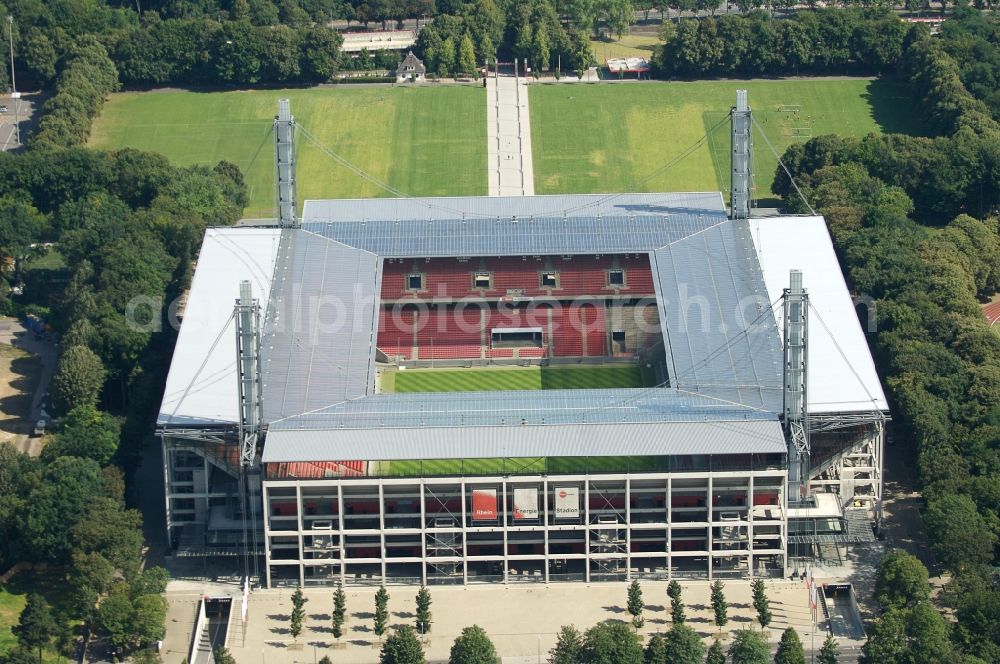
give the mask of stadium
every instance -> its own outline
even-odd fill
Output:
[[[733,159],[732,210],[718,192],[306,201],[300,218],[295,195],[294,120],[285,101],[274,123],[278,225],[208,229],[185,307],[157,424],[163,447],[167,533],[175,555],[230,560],[233,571],[268,586],[403,583],[445,584],[783,577],[811,557],[841,555],[850,545],[873,539],[881,509],[881,450],[888,410],[859,319],[821,216],[750,216],[751,113],[744,93],[732,111]]]

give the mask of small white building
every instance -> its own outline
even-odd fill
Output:
[[[423,82],[425,79],[426,68],[422,61],[417,58],[411,50],[397,67],[396,72],[397,82],[401,83],[408,82]]]

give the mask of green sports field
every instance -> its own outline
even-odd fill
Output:
[[[922,132],[903,85],[879,80],[827,78],[766,81],[646,82],[641,84],[533,85],[529,90],[536,194],[633,191],[726,191],[728,178],[728,126],[724,121],[738,87],[748,88],[754,115],[777,152],[794,142],[827,132],[861,136],[873,131]],[[179,165],[212,164],[227,158],[246,172],[251,194],[247,217],[269,216],[273,208],[271,123],[279,97],[289,97],[298,123],[326,146],[363,171],[409,195],[486,195],[486,99],[482,88],[469,86],[381,87],[340,86],[308,89],[213,92],[163,91],[113,94],[95,123],[90,145],[107,148],[132,147],[160,152]],[[388,196],[384,189],[337,163],[300,134],[298,140],[299,199]],[[760,198],[768,198],[776,160],[759,134],[755,136],[756,190]],[[703,137],[709,127],[722,124],[694,151],[668,170],[659,170]]]
[[[382,476],[408,477],[454,475],[498,475],[571,474],[593,472],[625,472],[667,470],[667,459],[663,457],[642,457],[609,456],[602,457],[497,458],[491,459],[437,459],[414,461],[400,461],[382,462],[378,474]]]
[[[453,369],[408,369],[404,371],[389,371],[382,374],[382,391],[409,392],[451,392],[556,389],[583,389],[648,387],[656,384],[653,374],[636,365],[599,366],[504,367]],[[373,469],[376,474],[387,476],[528,474],[547,473],[552,474],[594,471],[607,472],[656,469],[664,460],[654,457],[602,457],[596,458],[550,457],[540,458],[449,459],[383,462]]]
[[[729,127],[725,120],[738,88],[748,88],[750,104],[757,122],[779,155],[793,142],[828,133],[856,136],[883,131],[921,133],[921,127],[903,84],[865,79],[815,79],[807,80],[669,82],[575,85],[533,85],[529,93],[536,194],[636,191],[728,191]],[[757,131],[754,140],[757,197],[771,198],[770,188],[777,161]],[[709,127],[722,123],[703,144],[670,169],[649,177],[704,137]]]
[[[273,208],[273,145],[270,131],[279,98],[289,98],[296,121],[324,145],[364,171],[408,195],[483,195],[487,194],[485,92],[481,87],[451,86],[413,88],[340,86],[308,89],[211,92],[161,91],[112,95],[93,128],[90,145],[105,148],[130,147],[162,153],[177,165],[214,164],[222,158],[234,162],[246,173],[252,199],[245,215],[249,217],[269,216]],[[298,199],[388,196],[388,192],[341,166],[298,133]]]
[[[652,386],[654,378],[637,365],[616,365],[612,366],[589,366],[511,367],[476,369],[409,369],[402,371],[387,371],[382,373],[382,390],[386,392],[452,392],[575,389],[627,388]]]

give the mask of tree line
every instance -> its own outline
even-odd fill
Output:
[[[0,446],[0,570],[21,562],[44,563],[66,590],[53,609],[40,597],[30,598],[19,647],[5,657],[7,662],[37,661],[38,648],[71,649],[75,636],[66,626],[80,621],[85,631],[101,635],[126,652],[162,638],[166,604],[161,596],[167,580],[164,569],[143,566],[142,515],[126,503],[126,476],[135,467],[156,406],[174,337],[158,302],[169,302],[188,286],[192,263],[206,226],[233,224],[247,201],[241,172],[231,163],[208,167],[175,168],[159,155],[130,150],[102,152],[76,147],[53,149],[50,140],[38,140],[24,154],[0,153],[0,254],[16,267],[0,272],[0,309],[6,315],[32,313],[45,321],[60,336],[60,352],[50,388],[53,414],[60,417],[39,458],[28,457],[5,443]],[[44,267],[33,264],[49,244],[56,247],[64,266]],[[81,50],[99,50],[99,45],[81,43]],[[137,300],[150,305],[130,309]]]
[[[103,46],[91,37],[83,37],[72,47],[66,57],[66,63],[59,75],[53,97],[45,103],[38,129],[31,137],[32,147],[55,148],[84,144],[89,136],[92,123],[103,107],[106,96],[120,87],[118,73]]]
[[[455,73],[472,74],[476,69],[496,60],[527,59],[536,71],[549,70],[561,66],[564,71],[586,68],[595,62],[584,32],[564,25],[552,4],[547,0],[498,3],[493,0],[476,0],[463,6],[454,14],[441,14],[421,30],[416,48],[429,70],[443,76]]]
[[[898,62],[910,28],[887,10],[824,9],[798,12],[788,19],[775,19],[768,13],[761,11],[700,19],[682,19],[676,23],[665,23],[661,31],[662,44],[651,59],[655,74],[662,77],[799,75],[804,74],[877,74],[894,68]]]
[[[986,13],[974,10],[966,5],[959,5],[951,18],[942,25],[938,40],[942,46],[957,62],[962,83],[971,94],[985,103],[987,108],[991,109],[994,119],[1000,120],[1000,51],[995,47],[1000,41],[1000,22]]]
[[[862,664],[949,663],[978,664],[979,660],[974,656],[962,655],[952,644],[949,638],[950,627],[943,617],[930,603],[930,588],[927,569],[915,556],[897,549],[889,551],[881,560],[876,573],[874,597],[881,610],[863,650]]]
[[[338,33],[314,16],[324,16],[326,9],[311,6],[313,13],[306,12],[293,0],[280,3],[236,0],[214,10],[199,3],[173,2],[136,11],[137,3],[129,2],[113,8],[103,3],[66,0],[46,4],[37,0],[20,0],[7,8],[0,5],[3,15],[13,15],[15,63],[20,88],[47,87],[77,58],[80,43],[85,37],[98,41],[114,64],[120,84],[130,87],[169,85],[242,85],[319,83],[330,79],[337,67],[341,39]],[[3,63],[1,84],[9,80],[8,63]],[[253,9],[272,11],[263,17]],[[6,48],[7,30],[2,36]]]
[[[160,20],[153,14],[140,25],[108,35],[109,50],[119,70],[122,83],[127,86],[160,86],[170,84],[220,85],[245,85],[318,83],[330,80],[337,68],[339,50],[342,40],[336,31],[321,25],[294,26],[285,24],[256,26],[240,13],[236,2],[231,20],[219,22],[203,17]]]
[[[845,273],[854,291],[874,298],[878,324],[873,350],[892,405],[897,436],[915,456],[925,499],[924,523],[936,561],[954,576],[943,596],[957,614],[957,624],[938,624],[931,606],[920,604],[885,612],[875,644],[887,644],[871,662],[951,661],[962,656],[995,662],[1000,656],[1000,592],[992,581],[1000,529],[1000,336],[985,322],[979,304],[1000,290],[1000,239],[996,211],[1000,204],[1000,130],[983,103],[966,90],[960,78],[963,65],[926,34],[919,34],[905,50],[902,67],[939,137],[870,136],[858,141],[825,136],[788,148],[783,159],[806,199],[826,218]],[[791,212],[807,210],[780,167],[774,187]],[[925,628],[938,635],[932,648],[912,644],[909,634]]]

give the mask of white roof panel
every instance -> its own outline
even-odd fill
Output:
[[[646,423],[578,424],[508,426],[432,427],[406,429],[389,436],[383,429],[269,430],[262,461],[266,463],[361,459],[366,461],[424,459],[518,458],[564,456],[576,457],[747,454],[781,454],[787,450],[781,427],[776,417],[769,420],[657,422]]]
[[[280,235],[280,228],[242,228],[213,228],[206,231],[167,379],[157,424],[175,426],[201,426],[235,423],[238,419],[238,388],[236,380],[236,339],[231,317],[241,280],[251,280],[253,294],[266,311]]]
[[[824,219],[818,216],[760,218],[750,220],[752,234],[770,300],[775,301],[788,286],[790,269],[800,269],[810,301],[808,353],[809,369],[808,396],[810,414],[886,411],[888,407],[863,330],[860,324]]]

